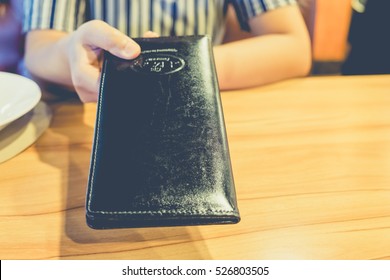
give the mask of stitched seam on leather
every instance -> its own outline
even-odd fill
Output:
[[[93,154],[92,173],[91,175],[90,190],[88,197],[88,205],[87,205],[89,213],[108,215],[115,215],[138,214],[154,214],[158,215],[165,214],[203,214],[201,215],[209,214],[207,215],[216,214],[238,214],[238,210],[218,210],[200,211],[170,210],[148,211],[101,211],[103,210],[94,211],[90,210],[91,206],[92,195],[95,177],[95,173],[97,157],[97,151],[99,146],[100,138],[100,131],[101,121],[103,93],[102,89],[103,89],[106,81],[105,72],[101,78],[102,82],[100,86],[100,92],[101,96],[99,96],[98,107],[97,106],[98,112],[96,126],[97,133],[96,134],[96,142],[94,146]],[[104,66],[107,67],[107,64]]]
[[[100,136],[100,130],[101,110],[102,102],[103,98],[103,94],[102,90],[104,86],[105,80],[105,74],[103,70],[103,76],[101,77],[102,81],[100,88],[100,94],[99,98],[98,109],[97,107],[99,113],[97,116],[97,125],[96,130],[97,128],[96,138],[96,142],[94,146],[93,157],[92,172],[90,188],[91,188],[89,193],[88,202],[88,210],[90,211],[90,207],[92,194],[92,189],[94,185],[95,174],[96,160],[97,156],[96,156],[99,144]],[[104,66],[107,67],[107,65]],[[91,212],[95,212],[93,211],[91,211]]]
[[[97,130],[95,148],[93,152],[92,177],[91,175],[91,188],[88,199],[88,209],[90,213],[97,213],[106,215],[109,214],[120,214],[118,215],[127,214],[163,214],[161,213],[175,214],[222,214],[220,213],[227,214],[235,214],[238,212],[233,210],[231,211],[223,210],[217,211],[219,210],[209,211],[184,211],[170,210],[148,211],[94,211],[90,210],[90,206],[92,194],[92,189],[94,185],[95,173],[96,162],[97,156],[96,156],[99,144],[100,138],[100,133],[101,115],[102,109],[101,111],[103,97],[103,93],[101,91],[101,96],[99,96],[98,109],[99,114],[97,116]],[[105,80],[105,73],[103,77],[102,75],[102,79],[101,90],[104,86]]]
[[[231,211],[222,210],[212,211],[188,211],[182,210],[184,211],[168,210],[161,210],[157,211],[91,211],[92,213],[109,214],[166,214],[164,213],[171,214],[222,214],[237,214],[238,212],[233,210]]]

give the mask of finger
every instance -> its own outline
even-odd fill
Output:
[[[140,46],[133,40],[113,27],[102,21],[97,20],[93,20],[85,23],[76,31],[79,33],[80,39],[82,43],[90,46],[90,48],[100,48],[108,51],[114,55],[126,59],[132,59],[136,57],[140,54]]]
[[[154,38],[159,37],[159,34],[155,32],[151,31],[148,31],[144,33],[144,37],[149,38]]]
[[[74,88],[83,102],[87,102],[96,101],[98,93],[98,82],[100,74],[98,63],[99,52],[93,51],[87,46],[79,44],[73,46],[69,51],[69,63],[72,83]]]
[[[70,62],[72,83],[82,102],[92,102],[97,100],[98,92],[98,88],[100,72],[98,65],[97,65],[91,61],[92,57],[88,56],[93,54],[89,49],[79,46],[75,48],[74,54],[76,54],[70,58]]]
[[[98,97],[99,85],[99,76],[100,74],[99,69],[89,65],[85,65],[84,67],[80,67],[80,72],[78,75],[75,71],[75,74],[71,76],[74,84],[74,87],[82,102],[86,103],[87,102],[96,102]]]

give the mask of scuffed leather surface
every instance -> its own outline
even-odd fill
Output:
[[[111,228],[211,224],[237,223],[240,219],[237,207],[233,180],[218,86],[210,43],[207,37],[191,36],[141,39],[137,40],[143,50],[141,56],[131,61],[123,60],[106,53],[103,68],[95,132],[86,202],[87,222],[92,228]],[[165,74],[151,73],[135,70],[134,63],[138,63],[147,57],[155,54],[159,56],[172,55],[184,60],[184,66],[176,72]]]

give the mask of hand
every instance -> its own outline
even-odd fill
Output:
[[[140,53],[140,46],[130,38],[106,23],[98,20],[94,20],[85,23],[79,27],[76,31],[70,33],[54,30],[34,30],[27,33],[26,40],[25,63],[28,70],[31,75],[43,84],[48,83],[54,83],[76,91],[83,102],[92,102],[97,101],[99,87],[100,67],[103,50],[107,50],[114,55],[126,59],[135,59]],[[159,36],[155,33],[151,32],[147,32],[144,36],[149,37],[154,37]]]
[[[116,29],[104,22],[98,20],[94,20],[85,23],[78,28],[75,32],[71,33],[67,50],[67,56],[69,63],[71,77],[73,85],[80,98],[84,102],[93,102],[97,101],[99,87],[100,67],[100,60],[103,50],[107,50],[114,55],[124,59],[135,59],[140,53],[140,46],[134,41]]]

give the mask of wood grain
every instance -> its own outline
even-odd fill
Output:
[[[54,116],[50,127],[37,143],[18,156],[0,165],[0,259],[390,259],[390,76],[342,77],[333,76],[296,79],[258,88],[222,93],[222,98],[242,222],[236,225],[111,230],[97,231],[86,226],[84,203],[95,117],[96,104],[83,105],[74,101],[51,102]]]

